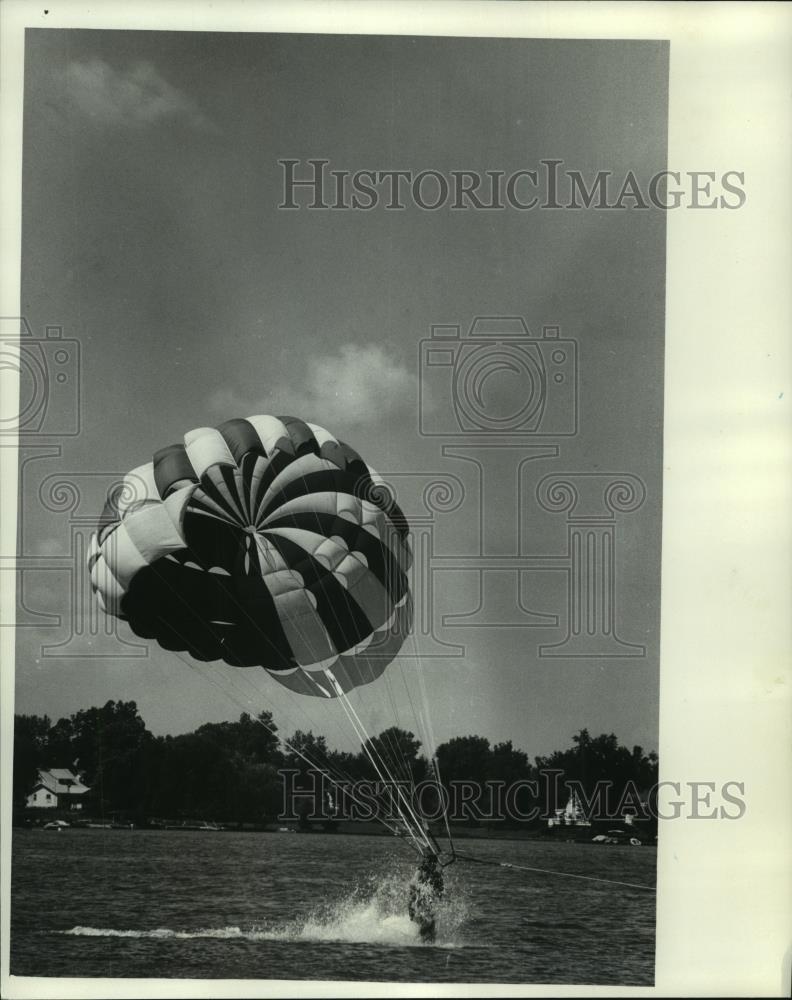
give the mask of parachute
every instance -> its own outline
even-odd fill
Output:
[[[92,587],[104,612],[127,621],[137,635],[157,641],[166,650],[186,652],[198,661],[223,661],[236,667],[262,667],[281,684],[298,693],[333,698],[378,678],[398,653],[413,621],[408,576],[411,560],[407,522],[384,482],[357,452],[322,427],[293,417],[259,415],[189,431],[182,442],[157,451],[151,462],[131,471],[108,501],[90,547],[88,563]]]

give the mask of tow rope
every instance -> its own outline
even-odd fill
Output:
[[[647,891],[655,891],[655,886],[634,883],[583,875],[509,863],[480,858],[456,851],[455,857],[467,861],[490,866],[551,875],[622,886]]]

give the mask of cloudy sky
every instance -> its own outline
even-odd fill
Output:
[[[580,356],[580,432],[553,462],[536,462],[536,478],[553,471],[616,471],[637,474],[647,483],[647,502],[618,526],[618,626],[623,637],[647,645],[647,657],[633,660],[539,660],[537,646],[563,637],[554,629],[447,629],[443,638],[466,646],[463,658],[426,660],[422,666],[437,739],[472,731],[540,754],[565,744],[578,728],[615,732],[626,742],[656,747],[657,719],[664,261],[664,220],[660,212],[544,211],[282,211],[282,159],[326,158],[334,169],[518,170],[536,168],[542,158],[562,159],[569,169],[649,175],[665,166],[666,50],[657,43],[388,38],[37,30],[27,35],[25,99],[22,309],[34,331],[55,323],[80,344],[82,431],[63,443],[61,458],[29,462],[23,477],[23,550],[42,558],[72,552],[70,517],[46,508],[38,496],[42,479],[60,471],[80,478],[80,518],[101,507],[107,476],[139,465],[189,429],[256,412],[288,412],[325,424],[361,451],[383,474],[396,474],[404,509],[419,510],[421,472],[458,475],[469,499],[437,524],[437,550],[454,556],[475,553],[479,543],[475,468],[441,453],[443,440],[418,435],[419,342],[436,323],[468,325],[476,315],[523,316],[534,333],[550,323],[578,341]],[[31,623],[38,612],[62,617],[61,627],[19,629],[16,710],[60,716],[111,698],[134,699],[152,731],[175,733],[240,713],[239,698],[273,710],[282,729],[322,725],[262,675],[241,680],[225,665],[197,674],[178,658],[153,647],[145,658],[42,655],[41,645],[66,641],[73,612],[68,575],[53,568],[26,576],[24,600]],[[479,600],[477,574],[462,569],[436,578],[437,614],[472,612]],[[526,552],[561,553],[567,543],[563,518],[543,515],[525,503]],[[565,615],[565,575],[545,572],[523,579],[532,609]],[[363,690],[373,725],[410,722],[401,679],[395,691]],[[510,540],[514,505],[510,480],[494,488],[488,531]],[[330,708],[325,730],[340,744],[342,733]],[[417,666],[409,659],[399,668],[412,686]]]

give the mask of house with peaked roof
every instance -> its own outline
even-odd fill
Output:
[[[75,773],[68,769],[58,768],[47,770],[39,770],[37,781],[26,800],[26,807],[31,808],[57,808],[78,810],[82,808],[82,799],[90,790]]]

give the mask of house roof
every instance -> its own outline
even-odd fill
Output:
[[[59,780],[63,779],[76,780],[77,776],[69,769],[61,768],[51,768],[48,772]]]
[[[81,782],[79,778],[69,769],[54,768],[47,771],[41,770],[38,775],[39,779],[36,788],[41,786],[54,793],[78,795],[88,792],[89,788]]]

